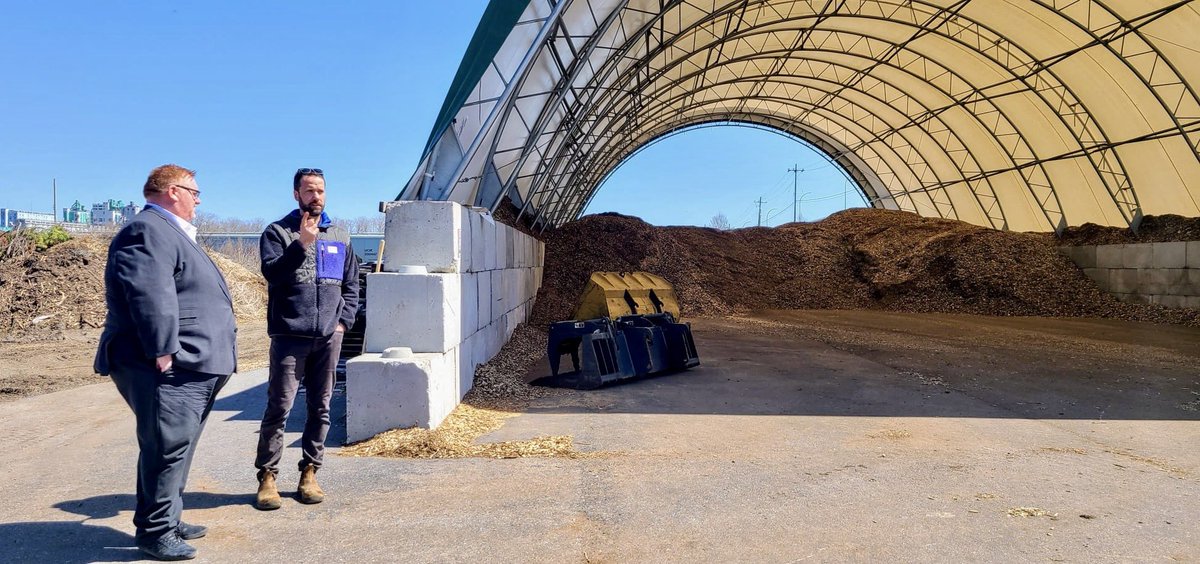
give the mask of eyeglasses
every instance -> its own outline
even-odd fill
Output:
[[[191,193],[196,200],[200,198],[201,191],[196,189],[191,188],[186,186],[176,184],[172,184],[171,186],[183,189]]]
[[[301,168],[297,170],[297,174],[302,175],[314,175],[323,176],[323,170],[319,168]]]

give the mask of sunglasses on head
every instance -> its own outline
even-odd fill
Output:
[[[323,170],[319,168],[301,168],[297,170],[297,174],[304,175],[316,175],[323,176]]]

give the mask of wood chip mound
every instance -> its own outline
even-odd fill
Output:
[[[673,284],[685,315],[719,316],[763,309],[875,309],[914,312],[937,312],[1008,316],[1099,317],[1200,326],[1200,310],[1123,303],[1098,288],[1076,265],[1056,249],[1064,243],[1048,235],[998,231],[954,220],[926,218],[907,212],[851,208],[815,223],[791,223],[775,228],[750,228],[725,231],[696,227],[654,227],[637,218],[610,213],[586,216],[546,234],[545,276],[530,321],[540,327],[571,317],[588,278],[593,271],[646,271],[664,277]],[[1199,224],[1200,220],[1178,220],[1172,225]],[[1171,233],[1191,233],[1178,226]],[[1149,216],[1142,226],[1156,224]]]
[[[1072,246],[1149,243],[1156,242],[1200,241],[1200,218],[1191,218],[1170,214],[1154,216],[1145,216],[1136,233],[1124,228],[1099,225],[1087,222],[1081,226],[1067,228],[1057,239],[1057,244]]]
[[[0,241],[0,312],[0,340],[26,342],[61,340],[63,330],[102,327],[107,311],[104,294],[104,274],[111,235],[82,235],[40,251],[29,246],[17,245],[7,237]],[[240,321],[255,321],[265,318],[266,302],[266,285],[260,274],[209,250],[209,254],[225,277],[231,292],[236,317]]]

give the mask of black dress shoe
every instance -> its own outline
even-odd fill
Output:
[[[195,558],[197,553],[196,549],[188,544],[174,531],[171,531],[155,539],[137,541],[137,547],[144,553],[156,559],[167,561],[187,560]]]
[[[176,531],[179,537],[184,540],[192,540],[204,537],[207,534],[208,528],[204,526],[190,524],[180,521]]]

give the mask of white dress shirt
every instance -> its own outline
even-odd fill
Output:
[[[159,210],[173,220],[176,224],[187,236],[191,241],[195,243],[198,229],[189,222],[160,206],[159,205],[147,202],[145,208],[153,208]]]

